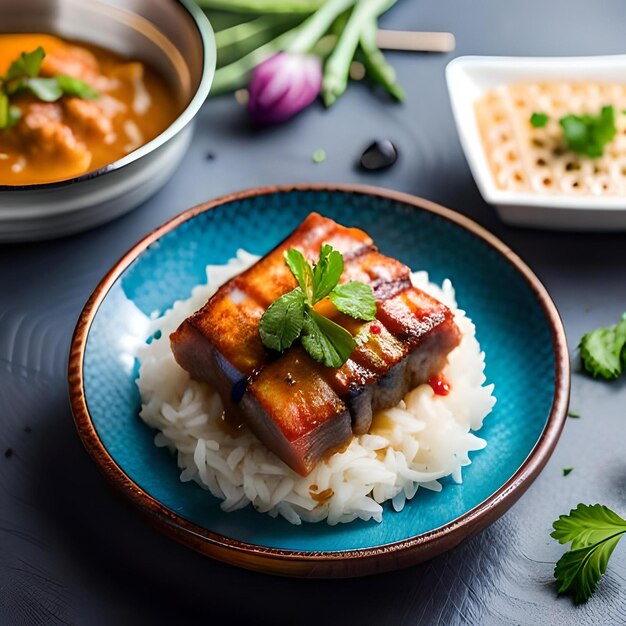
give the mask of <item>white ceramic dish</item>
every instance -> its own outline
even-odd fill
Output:
[[[161,72],[175,90],[183,95],[187,104],[179,117],[159,136],[117,161],[97,170],[69,180],[54,183],[17,186],[0,186],[0,242],[28,241],[52,238],[85,230],[108,221],[136,207],[157,191],[168,180],[180,163],[190,143],[194,118],[208,94],[215,70],[216,50],[212,29],[203,12],[190,0],[56,0],[53,8],[48,0],[21,0],[21,3],[0,4],[0,32],[47,32],[71,39],[87,41],[117,51],[127,57],[149,62]]]
[[[474,111],[474,104],[487,91],[499,85],[527,81],[549,81],[564,80],[626,83],[626,55],[588,57],[486,57],[472,56],[460,57],[449,63],[446,69],[446,76],[452,108],[461,143],[474,178],[484,199],[495,206],[500,217],[506,223],[522,226],[565,230],[596,231],[626,230],[626,197],[576,196],[507,191],[498,188],[493,179],[481,141]]]

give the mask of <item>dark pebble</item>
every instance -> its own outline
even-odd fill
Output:
[[[365,149],[360,158],[360,163],[363,168],[369,170],[378,170],[387,168],[394,164],[398,157],[398,153],[393,143],[386,139],[382,139],[374,142]]]
[[[13,451],[12,448],[7,448],[5,451],[4,455],[7,459],[11,457],[13,455]]]

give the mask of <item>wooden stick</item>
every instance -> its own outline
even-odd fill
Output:
[[[450,52],[454,50],[455,46],[455,38],[452,33],[444,32],[423,32],[411,31],[377,30],[377,44],[381,49],[390,50],[397,50],[427,52]]]

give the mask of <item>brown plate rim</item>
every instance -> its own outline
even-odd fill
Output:
[[[362,576],[394,570],[422,562],[452,548],[491,524],[515,503],[542,470],[553,451],[564,425],[568,409],[570,385],[570,364],[565,332],[557,309],[545,288],[528,266],[505,244],[484,228],[469,218],[435,203],[413,195],[378,187],[350,184],[322,184],[317,183],[259,187],[225,195],[182,212],[150,233],[131,248],[108,272],[93,292],[82,311],[72,338],[68,372],[70,401],[77,431],[86,449],[109,481],[148,517],[149,521],[167,536],[210,557],[241,567],[272,574],[321,578]],[[555,392],[549,417],[537,442],[528,456],[509,480],[477,506],[445,525],[414,537],[381,546],[341,551],[294,551],[256,545],[229,538],[201,527],[185,519],[148,494],[124,472],[110,455],[100,439],[90,416],[84,391],[83,366],[86,343],[91,325],[100,306],[112,286],[131,263],[149,246],[161,237],[197,215],[222,205],[254,197],[295,191],[334,192],[375,196],[379,198],[398,202],[414,209],[431,212],[471,232],[505,257],[522,276],[535,295],[550,324],[555,358]]]

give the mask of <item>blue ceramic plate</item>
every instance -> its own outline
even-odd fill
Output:
[[[83,443],[109,479],[172,537],[208,555],[244,567],[288,575],[353,576],[388,570],[422,561],[452,547],[494,521],[523,493],[545,464],[556,443],[565,418],[569,393],[569,367],[563,327],[554,305],[536,277],[504,244],[463,216],[415,197],[369,187],[305,187],[253,190],[213,201],[180,215],[138,243],[105,277],[86,305],[74,335],[70,365],[70,391],[76,423]],[[148,339],[142,333],[147,315],[164,312],[177,300],[189,297],[192,287],[205,280],[205,265],[226,263],[240,246],[261,256],[273,248],[311,211],[317,211],[343,224],[365,229],[385,254],[395,257],[414,269],[426,269],[437,283],[449,276],[455,286],[459,303],[476,323],[478,338],[486,354],[487,381],[495,383],[496,406],[479,435],[488,441],[487,448],[472,455],[472,465],[464,469],[462,485],[447,483],[440,494],[421,489],[399,514],[389,508],[381,523],[357,521],[332,527],[322,523],[297,526],[246,509],[232,513],[222,513],[217,500],[193,483],[180,483],[178,465],[168,451],[153,445],[154,432],[139,419],[140,398],[135,383],[137,364],[133,357],[133,346]]]

